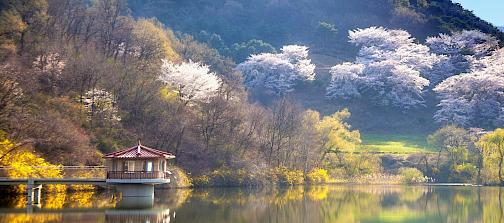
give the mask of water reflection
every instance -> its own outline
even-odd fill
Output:
[[[154,199],[151,197],[122,197],[117,204],[117,208],[120,209],[146,209],[153,208],[154,206]]]
[[[111,192],[85,192],[62,194],[50,194],[44,195],[42,207],[27,207],[21,204],[23,198],[8,199],[0,203],[5,206],[0,209],[0,222],[148,222],[166,223],[171,222],[276,222],[361,222],[365,223],[382,222],[504,222],[504,189],[495,187],[453,187],[357,186],[344,186],[299,187],[266,189],[243,189],[235,188],[192,190],[174,190],[156,191],[154,200],[123,198]]]
[[[170,211],[169,209],[135,210],[124,210],[119,209],[115,210],[107,210],[105,213],[105,222],[110,223],[117,223],[134,222],[157,223],[169,223],[171,219]]]

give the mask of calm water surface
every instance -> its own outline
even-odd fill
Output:
[[[192,190],[157,190],[154,200],[125,200],[111,192],[84,192],[60,194],[44,194],[42,207],[26,207],[24,197],[0,198],[0,222],[141,222],[147,223],[168,222],[239,222],[243,223],[256,222],[271,222],[286,223],[305,222],[309,223],[318,222],[366,223],[383,222],[406,222],[410,223],[425,222],[504,222],[504,188],[490,187],[402,186],[322,186],[318,187],[298,187],[278,189],[241,189],[235,188]]]

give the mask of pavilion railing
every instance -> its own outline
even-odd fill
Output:
[[[30,166],[31,173],[29,176],[21,175],[13,175],[8,173],[15,173],[16,169],[9,166],[0,166],[0,178],[31,178],[35,179],[42,178],[63,178],[86,179],[168,179],[172,176],[170,171],[107,171],[106,166],[51,166],[50,167],[44,166]],[[43,173],[49,170],[54,170],[58,172],[59,177],[49,177]]]
[[[64,178],[87,179],[105,179],[107,170],[105,166],[28,166],[24,167],[25,174],[18,174],[19,170],[14,167],[10,166],[0,166],[0,178],[31,178],[35,179],[44,178]],[[54,173],[49,175],[45,174],[48,172]],[[57,177],[53,174],[57,172]]]
[[[107,179],[168,179],[169,177],[169,172],[155,171],[108,171],[107,174]]]

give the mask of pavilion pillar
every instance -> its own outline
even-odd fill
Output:
[[[41,197],[42,185],[40,184],[35,184],[34,180],[30,180],[32,179],[28,180],[26,192],[27,194],[27,205],[40,205],[41,203]]]

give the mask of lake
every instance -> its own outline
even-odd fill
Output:
[[[389,186],[335,185],[331,186],[301,187],[258,189],[229,188],[162,190],[156,190],[154,200],[136,199],[124,199],[112,192],[98,192],[94,191],[57,194],[44,194],[41,207],[26,207],[24,197],[0,198],[0,222],[70,222],[74,223],[85,222],[139,222],[149,223],[168,222],[240,222],[244,223],[255,222],[276,222],[280,223],[313,222],[371,223],[386,222],[406,222],[410,223],[431,222],[504,222],[504,188],[492,187],[419,186]]]

